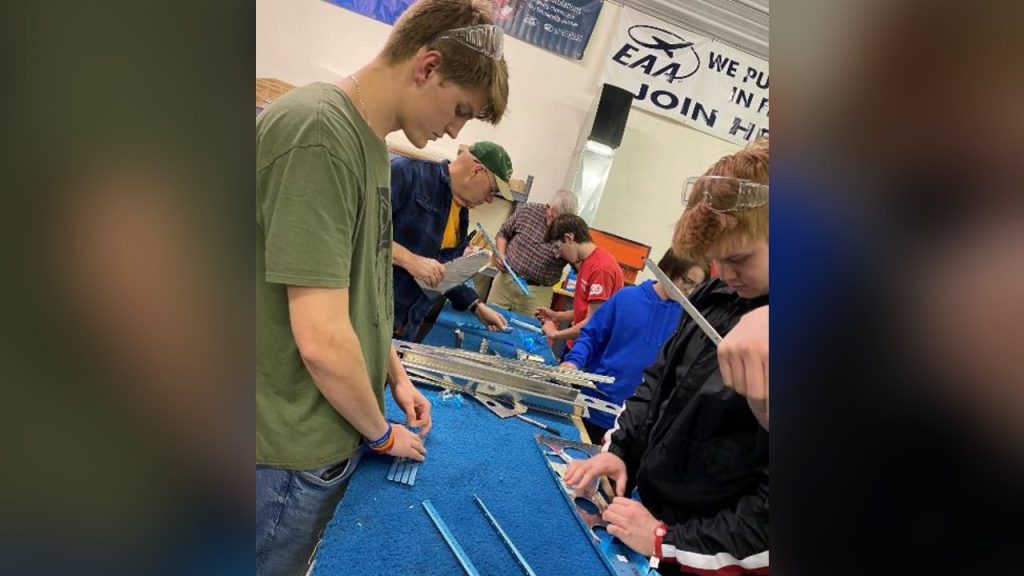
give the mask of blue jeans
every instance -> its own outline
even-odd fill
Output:
[[[314,470],[286,470],[256,465],[256,576],[301,576],[307,572],[313,552],[325,526],[332,516],[358,463],[361,454],[358,450],[349,459]]]

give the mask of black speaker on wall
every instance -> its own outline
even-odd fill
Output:
[[[593,126],[588,139],[604,144],[614,149],[620,145],[633,99],[633,94],[625,89],[609,84],[603,84],[595,114]]]

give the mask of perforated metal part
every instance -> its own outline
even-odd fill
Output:
[[[448,358],[453,357],[464,359],[526,377],[543,380],[565,385],[573,385],[579,387],[594,387],[594,382],[611,383],[615,381],[614,377],[602,375],[531,362],[496,357],[492,355],[481,354],[466,350],[446,348],[417,344],[399,340],[393,340],[394,344],[400,353],[405,349],[416,351],[429,355],[435,355]]]
[[[575,458],[566,452],[567,447],[578,450],[590,456],[597,454],[601,450],[598,446],[576,442],[571,440],[536,434],[535,439],[551,471],[575,517],[607,568],[616,576],[638,576],[658,573],[650,570],[646,562],[639,563],[630,561],[625,555],[615,552],[628,550],[624,545],[618,542],[611,544],[598,535],[599,531],[609,538],[606,532],[607,523],[601,518],[601,512],[607,507],[610,494],[606,497],[599,489],[590,499],[581,499],[597,508],[597,513],[588,510],[578,502],[574,495],[574,489],[566,484],[563,479],[569,463]],[[557,457],[561,462],[552,461],[549,456]]]
[[[522,402],[533,408],[558,414],[589,416],[591,409],[617,415],[619,406],[580,393],[577,384],[593,387],[593,381],[614,382],[614,378],[528,362],[498,358],[466,351],[415,344],[396,340],[395,345],[410,376],[416,382],[449,388],[472,394],[482,394],[514,402]]]

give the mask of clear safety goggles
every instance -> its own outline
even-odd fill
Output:
[[[459,43],[485,55],[495,60],[500,60],[503,56],[503,32],[498,26],[491,24],[482,24],[448,30],[437,37],[437,40],[448,39]]]
[[[685,207],[691,207],[705,200],[711,209],[718,212],[731,212],[763,206],[768,203],[768,185],[761,184],[744,179],[726,176],[701,176],[687,178],[682,191],[682,202]]]

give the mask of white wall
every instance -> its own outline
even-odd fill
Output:
[[[502,144],[512,157],[516,178],[534,177],[531,200],[545,202],[564,181],[582,124],[599,88],[603,58],[607,52],[620,7],[606,2],[582,62],[562,57],[506,35],[505,55],[510,71],[510,100],[507,114],[497,128],[481,122],[471,122],[461,131],[459,142],[491,140]],[[672,226],[681,211],[680,193],[684,178],[702,173],[715,159],[739,147],[657,116],[633,109],[594,223],[594,227],[650,245],[655,259],[670,245]],[[392,27],[319,0],[256,0],[256,77],[275,77],[298,86],[313,81],[336,81],[371,60],[382,46]],[[473,212],[493,232],[505,207],[497,201],[493,205]],[[427,145],[429,152],[453,158],[458,142],[447,139]],[[408,144],[401,132],[388,137],[390,142]]]

